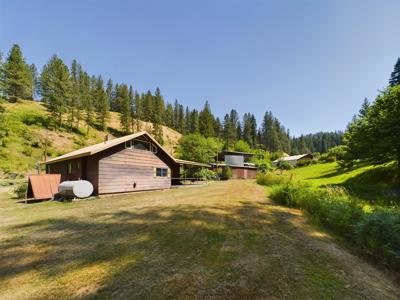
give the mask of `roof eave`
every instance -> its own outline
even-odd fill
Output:
[[[42,162],[39,164],[49,164],[64,161],[79,158],[92,155],[95,154],[92,152],[87,152],[79,154],[78,154],[74,156],[65,157],[61,158],[57,158],[51,159],[47,161]]]

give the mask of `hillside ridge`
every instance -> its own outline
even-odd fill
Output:
[[[87,130],[87,125],[81,120],[79,127],[68,128],[68,126],[49,129],[49,113],[46,107],[43,103],[38,101],[20,100],[14,104],[0,99],[1,116],[4,125],[0,130],[0,179],[28,174],[37,172],[39,162],[44,160],[45,149],[47,144],[47,157],[52,158],[80,148],[98,143],[105,140],[107,133],[109,139],[124,135],[119,120],[119,113],[115,112],[110,112],[107,132],[103,132],[92,126]],[[162,126],[164,144],[163,146],[169,153],[174,154],[175,149],[182,135],[178,132],[166,126]],[[152,123],[141,121],[142,129],[151,133],[152,129]]]

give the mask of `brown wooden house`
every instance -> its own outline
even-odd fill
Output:
[[[208,167],[208,165],[177,160],[165,150],[162,147],[151,135],[143,131],[80,149],[52,159],[45,162],[47,174],[61,174],[61,182],[67,180],[77,180],[81,179],[90,181],[93,185],[95,194],[117,193],[161,189],[170,189],[173,178],[179,178],[179,169],[182,164],[195,164],[201,167]]]

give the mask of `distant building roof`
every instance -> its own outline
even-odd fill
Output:
[[[250,156],[254,156],[255,154],[247,152],[233,151],[228,150],[224,150],[222,151],[221,152],[221,153],[233,155],[239,155]]]
[[[208,164],[196,162],[185,160],[179,159],[175,159],[176,163],[177,163],[181,165],[189,165],[201,167],[210,167],[210,165]]]
[[[244,165],[238,165],[222,163],[211,163],[211,166],[216,167],[227,167],[234,168],[251,169],[257,169],[257,167],[253,164],[249,164],[245,163]]]
[[[313,156],[310,154],[303,154],[299,155],[289,156],[284,156],[272,162],[274,162],[275,163],[279,161],[296,161],[300,159],[308,156]]]

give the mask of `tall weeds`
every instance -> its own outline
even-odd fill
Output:
[[[277,202],[287,206],[299,208],[307,211],[316,222],[332,230],[358,245],[358,248],[364,253],[392,269],[400,272],[400,212],[398,208],[392,207],[373,207],[365,204],[361,201],[350,196],[344,188],[338,187],[314,188],[302,183],[291,180],[285,180],[279,184],[279,180],[274,180],[277,184],[270,181],[266,185],[271,185],[270,197]]]

